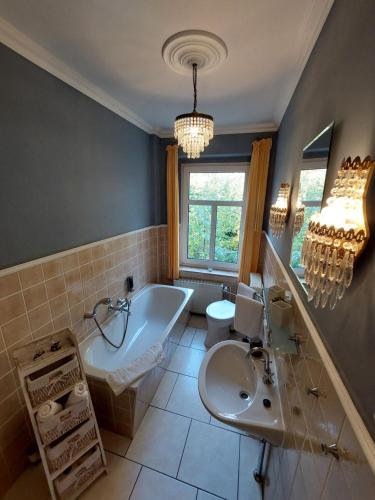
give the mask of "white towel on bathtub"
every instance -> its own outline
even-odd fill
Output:
[[[160,364],[165,358],[162,345],[158,343],[152,346],[143,354],[137,358],[128,366],[118,369],[113,372],[107,374],[106,378],[107,382],[116,396],[117,396],[130,385],[137,380],[151,369]]]

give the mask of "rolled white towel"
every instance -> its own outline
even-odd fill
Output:
[[[39,407],[37,414],[37,418],[40,423],[44,423],[46,422],[63,409],[62,405],[53,401],[49,400],[51,401],[47,401]]]
[[[257,292],[252,288],[241,282],[240,282],[237,289],[237,295],[241,295],[242,296],[254,299]]]
[[[66,408],[72,406],[81,401],[88,398],[89,394],[87,386],[84,382],[80,382],[75,385],[73,390],[70,394],[66,402],[65,407]]]
[[[130,385],[151,369],[161,363],[165,358],[162,345],[158,342],[143,353],[143,354],[134,360],[126,367],[117,369],[114,371],[107,374],[106,379],[113,392],[117,396]]]

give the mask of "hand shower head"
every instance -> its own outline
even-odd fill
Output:
[[[92,313],[84,313],[84,319],[94,319],[96,316],[96,312],[99,305],[107,305],[107,306],[111,305],[112,301],[113,300],[109,297],[105,297],[97,302],[94,306]]]

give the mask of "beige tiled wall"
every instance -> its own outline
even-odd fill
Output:
[[[0,275],[0,495],[15,479],[24,468],[26,463],[26,449],[32,442],[32,434],[29,429],[24,403],[12,359],[12,350],[23,342],[34,339],[69,326],[80,342],[94,330],[94,323],[83,319],[83,312],[91,310],[97,300],[106,296],[117,297],[125,294],[124,281],[126,276],[132,273],[137,291],[149,282],[161,281],[165,279],[166,267],[166,227],[154,227],[127,234],[66,253],[62,256],[56,255],[38,264],[32,263],[18,271]]]
[[[287,430],[286,444],[283,448],[272,447],[268,471],[268,483],[265,493],[266,500],[369,500],[374,498],[375,484],[375,477],[367,461],[341,404],[299,310],[295,306],[295,330],[301,338],[302,342],[297,355],[277,355],[277,367],[282,390]],[[262,243],[261,262],[264,283],[267,287],[275,284],[288,288],[284,273],[277,261],[265,236]],[[337,443],[340,455],[340,460],[324,455],[321,450],[321,443],[330,444]],[[307,393],[307,388],[318,387],[321,395],[317,398]]]

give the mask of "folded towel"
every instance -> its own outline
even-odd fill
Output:
[[[241,295],[245,297],[248,297],[254,299],[257,292],[252,288],[241,282],[240,282],[237,289],[237,295]]]
[[[84,382],[80,382],[75,385],[73,390],[70,394],[66,402],[65,407],[66,408],[74,405],[79,402],[83,399],[87,399],[89,395],[88,391],[87,386]]]
[[[154,367],[160,364],[164,359],[164,354],[162,345],[158,343],[152,346],[142,355],[134,360],[129,366],[115,370],[115,371],[107,374],[106,379],[113,392],[117,396],[125,389]]]
[[[63,409],[62,405],[51,400],[47,401],[39,407],[37,414],[37,419],[40,423],[44,423],[51,419],[52,421],[53,419],[51,418]]]
[[[263,312],[264,307],[262,303],[254,299],[237,294],[236,299],[236,303],[234,325],[235,330],[242,334],[252,338],[262,334]]]

